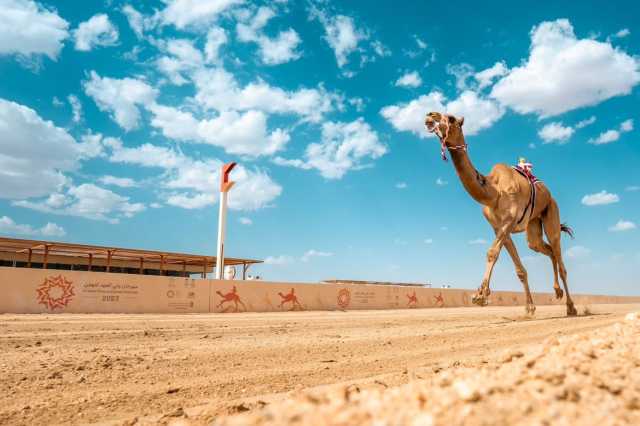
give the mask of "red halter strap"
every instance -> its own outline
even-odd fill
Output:
[[[463,145],[455,146],[447,146],[446,141],[448,137],[450,127],[448,122],[444,119],[440,121],[440,124],[444,126],[446,130],[444,136],[442,133],[438,125],[434,125],[432,129],[427,128],[428,131],[437,135],[440,140],[441,152],[441,156],[443,161],[448,161],[446,154],[446,149],[453,151],[460,150],[467,151],[467,146],[466,141]]]

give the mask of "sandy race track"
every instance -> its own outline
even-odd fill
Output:
[[[580,317],[566,319],[563,306],[540,306],[534,319],[524,318],[522,307],[463,308],[384,311],[313,312],[183,315],[0,315],[0,364],[3,397],[0,401],[0,424],[50,424],[107,423],[120,424],[169,422],[179,419],[195,419],[197,423],[207,423],[220,415],[245,411],[296,395],[300,390],[338,383],[355,387],[359,390],[380,389],[455,372],[468,367],[490,367],[502,364],[505,355],[559,336],[581,333],[608,326],[623,319],[626,313],[640,310],[640,305],[595,305],[586,309],[579,305]]]

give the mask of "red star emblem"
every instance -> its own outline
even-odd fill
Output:
[[[44,281],[36,290],[38,303],[45,305],[48,309],[53,310],[60,308],[66,307],[75,295],[74,290],[73,283],[62,276],[62,275],[46,277]]]

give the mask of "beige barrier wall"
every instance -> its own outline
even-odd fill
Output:
[[[222,312],[258,312],[304,310],[329,310],[431,308],[470,306],[473,290],[414,288],[402,286],[339,284],[280,283],[256,281],[227,281],[121,274],[0,267],[0,313],[35,313],[56,312],[79,313],[195,313]],[[620,303],[640,303],[640,297],[575,295],[574,300],[579,304]],[[495,291],[491,297],[491,305],[507,306],[524,305],[523,293]],[[551,293],[535,293],[534,298],[537,305],[565,303],[555,299]]]
[[[175,277],[158,277],[141,275],[17,268],[0,267],[0,313],[32,313],[55,312],[80,313],[184,313],[209,312],[209,293],[210,287],[206,281]]]

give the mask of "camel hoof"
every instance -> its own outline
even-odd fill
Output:
[[[525,308],[527,316],[533,316],[535,315],[536,307],[535,305],[531,304],[527,304]]]
[[[559,300],[563,298],[564,293],[562,289],[558,287],[554,287],[556,298],[557,299]]]
[[[567,316],[577,316],[577,310],[573,304],[569,305],[567,305]]]
[[[486,306],[488,303],[487,299],[485,296],[478,294],[477,294],[472,297],[472,303],[477,305],[480,306]]]

